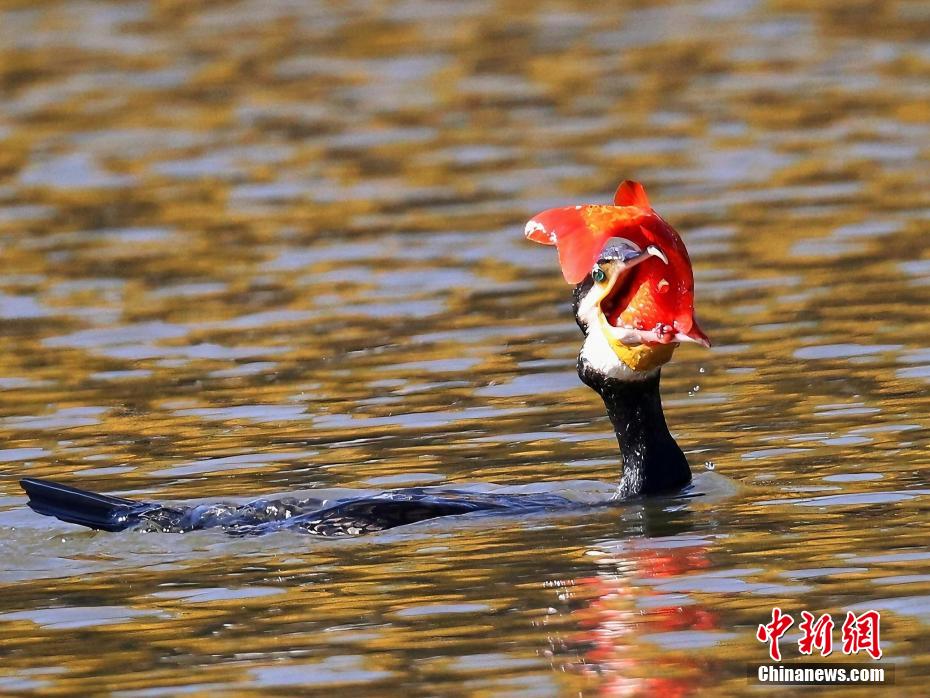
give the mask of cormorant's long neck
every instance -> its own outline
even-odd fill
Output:
[[[581,379],[600,394],[604,401],[619,442],[623,464],[619,495],[624,496],[676,491],[691,481],[691,472],[685,456],[668,430],[662,407],[659,389],[661,372],[657,370],[643,378],[620,379],[593,372],[589,366],[580,366]]]

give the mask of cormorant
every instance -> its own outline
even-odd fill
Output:
[[[693,271],[684,245],[676,231],[652,209],[641,184],[627,180],[618,187],[613,205],[571,206],[544,211],[527,222],[524,235],[531,240],[557,246],[564,278],[573,285],[573,315],[585,337],[577,362],[578,374],[583,382],[601,395],[620,444],[622,471],[619,486],[609,501],[678,491],[692,481],[688,461],[667,428],[659,393],[660,371],[681,341],[711,346],[693,317]],[[230,534],[246,535],[288,529],[324,536],[363,534],[434,518],[475,512],[516,513],[587,506],[553,493],[501,494],[438,488],[412,488],[393,490],[374,495],[332,500],[287,498],[263,499],[244,504],[165,505],[93,493],[46,480],[25,477],[21,482],[33,511],[94,529],[117,531],[132,529],[178,533],[220,526]]]

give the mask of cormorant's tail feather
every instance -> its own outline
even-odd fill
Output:
[[[55,517],[61,520],[99,530],[121,531],[138,522],[138,515],[152,508],[150,503],[94,493],[54,482],[32,478],[24,478],[19,482],[29,497],[28,507],[41,514]]]

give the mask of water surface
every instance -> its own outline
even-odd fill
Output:
[[[754,633],[776,604],[795,614],[880,609],[885,660],[896,665],[897,694],[921,695],[930,676],[927,427],[930,348],[928,219],[930,215],[930,17],[924,3],[772,2],[382,2],[7,2],[0,10],[0,636],[0,694],[224,695],[251,692],[498,696],[751,694],[745,664],[767,658]],[[622,178],[643,180],[657,209],[682,232],[696,267],[698,313],[716,348],[682,347],[662,377],[668,421],[698,472],[706,466],[742,487],[721,501],[653,501],[584,516],[427,523],[363,539],[325,541],[289,533],[237,541],[209,531],[185,536],[96,534],[31,514],[16,483],[21,476],[58,478],[107,492],[167,499],[256,496],[295,490],[490,483],[515,486],[617,478],[617,447],[599,399],[573,375],[579,341],[553,251],[522,241],[524,219],[548,206],[605,201]],[[793,628],[783,648],[787,659],[798,660]]]

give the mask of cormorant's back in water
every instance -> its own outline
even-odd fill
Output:
[[[580,379],[601,395],[619,440],[623,472],[615,498],[676,492],[692,480],[687,460],[666,426],[659,393],[660,371],[680,341],[710,344],[693,318],[693,273],[685,247],[675,230],[653,211],[640,184],[626,181],[619,186],[613,206],[576,206],[547,210],[527,222],[526,236],[534,241],[557,245],[563,274],[574,285],[573,311],[585,338],[577,363]],[[231,534],[248,535],[286,528],[323,536],[363,534],[439,517],[480,512],[516,513],[579,507],[579,503],[553,493],[497,494],[426,488],[394,490],[375,495],[332,500],[286,498],[258,500],[243,505],[214,504],[180,507],[97,494],[50,481],[28,478],[21,480],[33,511],[94,529],[119,531],[131,528],[154,531],[183,532],[220,526]]]

